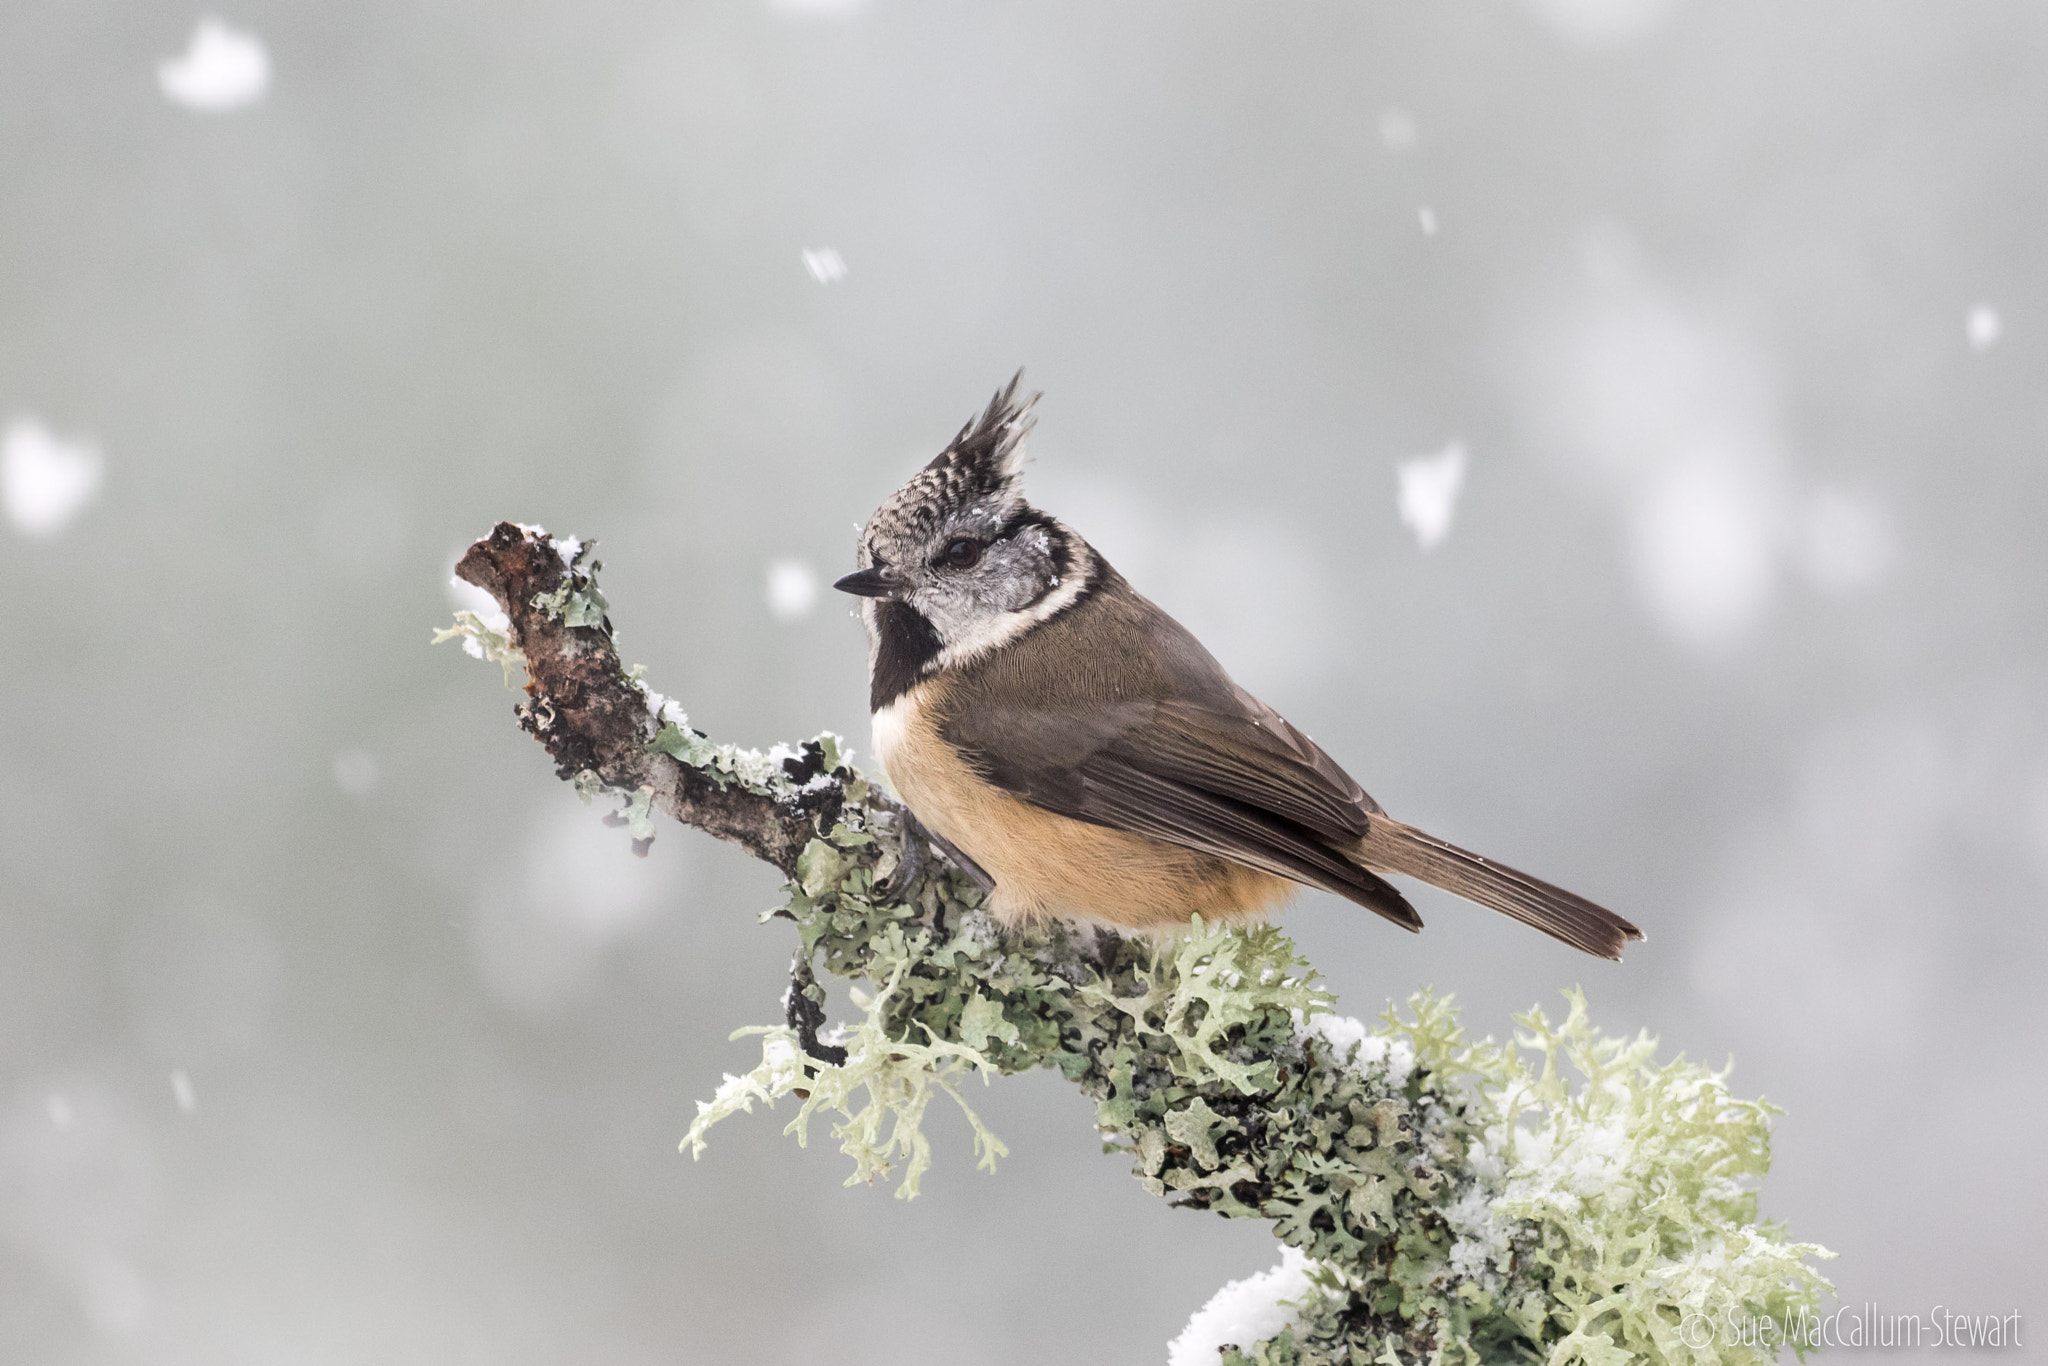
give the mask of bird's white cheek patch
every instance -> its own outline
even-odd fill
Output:
[[[1084,571],[1070,574],[1046,597],[1029,609],[1001,614],[989,619],[957,638],[949,640],[935,660],[939,668],[952,668],[971,662],[1006,644],[1037,624],[1048,619],[1072,604],[1089,584],[1092,574]]]

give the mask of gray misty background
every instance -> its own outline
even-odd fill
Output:
[[[268,92],[235,110],[167,98],[200,11],[153,0],[12,0],[0,12],[0,390],[8,499],[0,552],[0,1360],[29,1363],[1148,1362],[1220,1283],[1274,1262],[1266,1228],[1165,1209],[1098,1150],[1086,1103],[1049,1075],[1004,1080],[974,1097],[1014,1153],[995,1178],[975,1173],[963,1123],[934,1114],[939,1160],[918,1202],[853,1188],[827,1136],[800,1150],[770,1114],[722,1127],[702,1164],[675,1153],[694,1102],[755,1054],[727,1031],[773,1018],[791,945],[768,868],[679,829],[638,862],[514,729],[496,670],[429,645],[458,550],[503,516],[600,537],[625,651],[717,737],[762,745],[835,728],[866,748],[863,642],[841,599],[814,590],[850,565],[853,525],[1021,364],[1044,392],[1030,487],[1402,815],[1619,907],[1650,934],[1618,969],[1426,890],[1420,938],[1313,894],[1286,921],[1354,1013],[1428,983],[1457,992],[1475,1034],[1583,982],[1605,1027],[1649,1030],[1786,1107],[1765,1211],[1842,1253],[1829,1270],[1849,1303],[2022,1314],[2041,1332],[2044,894],[2048,892],[2047,233],[2048,10],[2031,3],[1060,3],[237,3],[221,17],[268,50]],[[1448,535],[1427,551],[1399,514],[1400,466],[1458,443],[1467,470]],[[241,80],[240,48],[188,80]]]

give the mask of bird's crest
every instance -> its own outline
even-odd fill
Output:
[[[1035,394],[1020,400],[1017,393],[1023,375],[1020,369],[1004,388],[997,391],[983,412],[966,424],[944,450],[925,467],[954,502],[967,503],[1010,492],[1019,479],[1025,439],[1035,423],[1031,410],[1041,395]]]
[[[942,451],[901,486],[875,512],[861,531],[861,563],[864,568],[875,558],[896,562],[927,555],[932,548],[924,543],[944,527],[979,522],[991,532],[1027,508],[1022,490],[1021,467],[1024,440],[1033,425],[1031,409],[1039,396],[1018,400],[1021,371],[991,399],[983,413],[968,422]]]

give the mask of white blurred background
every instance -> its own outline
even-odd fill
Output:
[[[1015,1155],[990,1179],[948,1115],[924,1199],[840,1187],[845,1161],[764,1115],[723,1127],[700,1165],[674,1152],[695,1101],[750,1055],[727,1031],[774,1017],[792,938],[753,919],[776,895],[772,872],[697,834],[668,831],[639,863],[514,729],[496,670],[428,645],[455,554],[502,516],[599,537],[625,650],[718,737],[765,745],[833,727],[865,747],[863,642],[828,581],[850,565],[852,526],[1022,363],[1045,393],[1030,487],[1402,815],[1614,905],[1650,933],[1617,969],[1428,891],[1419,939],[1316,895],[1287,921],[1353,1012],[1429,983],[1457,992],[1477,1033],[1579,981],[1608,1028],[1648,1028],[1787,1108],[1765,1211],[1843,1254],[1829,1269],[1849,1303],[2046,1315],[2042,976],[2048,879],[2048,160],[2048,12],[2031,3],[1371,0],[1281,6],[836,0],[306,5],[14,0],[0,11],[0,980],[0,1361],[181,1364],[1149,1361],[1217,1285],[1275,1260],[1266,1229],[1163,1208],[1097,1149],[1087,1104],[1052,1076],[1007,1079],[975,1099]]]

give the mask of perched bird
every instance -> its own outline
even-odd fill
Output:
[[[1018,400],[1018,376],[930,462],[874,512],[860,533],[856,570],[834,586],[864,599],[875,747],[892,783],[917,820],[993,879],[990,910],[1008,925],[1059,917],[1148,932],[1184,925],[1196,911],[1211,922],[1250,919],[1273,908],[1304,884],[1346,897],[1413,931],[1422,921],[1384,874],[1409,875],[1514,917],[1588,953],[1617,959],[1637,927],[1595,904],[1393,819],[1310,738],[1239,686],[1187,630],[1135,590],[1078,533],[1025,501],[1019,467],[1035,399]]]

